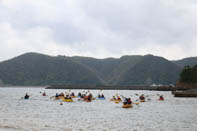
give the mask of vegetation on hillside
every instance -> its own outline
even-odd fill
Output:
[[[180,75],[180,82],[187,83],[197,83],[197,65],[196,65],[192,67],[191,68],[188,64],[188,66],[185,66],[181,72]]]

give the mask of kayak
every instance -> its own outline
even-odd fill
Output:
[[[71,98],[76,98],[76,96],[71,96]]]
[[[113,101],[117,104],[121,102],[121,100],[115,100]]]
[[[140,100],[140,102],[145,102],[145,98],[144,100]]]
[[[164,101],[164,99],[157,99],[160,101]]]
[[[65,102],[73,102],[73,100],[72,99],[68,99],[62,98],[61,100]]]
[[[123,104],[122,108],[132,108],[134,106],[131,104]]]
[[[105,98],[97,98],[100,100],[105,100]]]

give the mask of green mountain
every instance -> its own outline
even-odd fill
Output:
[[[121,76],[121,79],[119,79],[118,84],[123,85],[128,85],[132,84],[139,85],[149,85],[154,83],[157,84],[165,84],[163,85],[169,84],[173,84],[177,81],[179,77],[179,73],[181,70],[181,68],[180,67],[165,59],[161,57],[157,57],[150,55],[145,55],[141,60],[141,61],[136,64],[125,73]]]
[[[100,84],[102,83],[100,79],[95,75],[95,73],[85,66],[79,63],[70,60],[63,57],[52,57],[40,54],[34,53],[29,53],[22,55],[7,61],[1,62],[0,65],[0,79],[4,84],[15,85],[41,85],[62,84]]]
[[[184,65],[190,64],[192,65],[197,63],[196,59],[187,58],[182,60],[176,61],[170,61],[161,57],[151,55],[139,56],[141,55],[129,56],[124,56],[120,58],[115,58],[97,59],[89,57],[85,57],[73,56],[75,57],[58,56],[54,57],[36,53],[27,53],[22,55],[6,61],[0,63],[0,84],[13,85],[47,85],[56,84],[91,85],[147,85],[155,83],[156,84],[175,84]]]

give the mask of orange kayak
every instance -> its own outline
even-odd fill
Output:
[[[132,108],[134,106],[131,104],[123,104],[122,108]]]

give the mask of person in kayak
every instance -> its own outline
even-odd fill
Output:
[[[126,105],[128,103],[128,99],[126,98],[125,97],[123,104]]]
[[[59,95],[57,92],[55,96],[56,98],[60,96]]]
[[[71,96],[75,96],[74,91],[73,93],[72,91]]]
[[[65,99],[70,99],[72,98],[68,95],[66,95]]]
[[[164,97],[161,95],[159,98],[159,100],[164,100]]]
[[[101,95],[99,93],[98,98],[101,98]]]
[[[120,96],[117,96],[117,100],[121,100]]]
[[[45,92],[41,95],[46,96],[46,93]]]
[[[81,97],[82,96],[80,91],[78,94],[78,97]]]
[[[29,99],[29,97],[28,93],[26,93],[24,99]]]
[[[105,98],[103,94],[102,93],[101,98]]]
[[[138,98],[141,100],[145,100],[145,98],[143,94]]]
[[[130,98],[127,99],[127,104],[132,104],[132,102]]]

